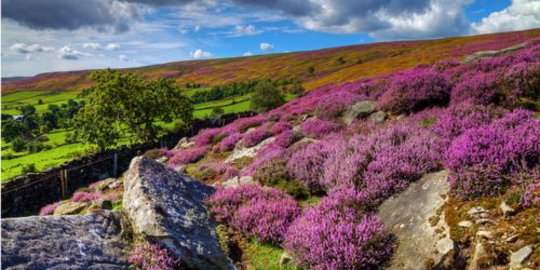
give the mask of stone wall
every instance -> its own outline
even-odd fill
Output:
[[[76,190],[98,180],[119,175],[128,168],[132,158],[142,154],[147,150],[160,147],[160,143],[148,143],[121,147],[117,149],[104,151],[93,155],[72,160],[54,168],[41,172],[24,175],[2,184],[1,197],[2,206],[1,217],[19,217],[34,214],[45,205],[58,201],[70,195]],[[166,135],[161,142],[171,149],[180,138],[194,135],[201,129],[225,125],[239,118],[255,115],[251,112],[235,114],[227,114],[218,119],[195,120],[192,127],[189,131]],[[65,184],[66,189],[63,193],[61,182],[61,172],[66,171]],[[117,166],[115,173],[114,158],[117,154]]]

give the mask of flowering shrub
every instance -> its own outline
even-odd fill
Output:
[[[203,158],[207,152],[207,148],[205,147],[194,147],[196,148],[184,149],[186,150],[177,151],[174,155],[169,161],[169,166],[175,166],[187,164],[196,162]]]
[[[253,175],[258,168],[262,166],[269,161],[277,157],[288,158],[288,153],[286,149],[282,147],[280,147],[275,144],[270,144],[260,150],[259,150],[255,158],[251,164],[246,168],[242,171],[241,176],[249,176]]]
[[[284,247],[294,258],[297,263],[308,269],[374,269],[389,259],[393,249],[392,239],[386,231],[379,218],[373,214],[363,214],[356,209],[348,205],[360,205],[361,201],[353,202],[357,196],[349,197],[341,197],[349,194],[341,193],[325,198],[319,205],[307,209],[290,227],[286,235]]]
[[[244,135],[244,137],[242,141],[242,145],[246,147],[253,147],[272,135],[268,130],[261,128],[252,131]]]
[[[475,127],[481,126],[489,123],[493,120],[501,117],[503,113],[503,110],[493,106],[474,105],[469,103],[463,103],[457,106],[451,106],[435,116],[436,121],[430,128],[449,143],[451,140],[460,135],[466,130]]]
[[[72,202],[89,202],[100,199],[103,197],[99,194],[98,194],[87,192],[75,192],[72,198],[71,199]]]
[[[293,128],[291,124],[287,122],[285,122],[281,121],[283,122],[278,122],[273,125],[271,129],[271,133],[274,135],[277,135],[281,133],[292,129]]]
[[[229,151],[234,149],[238,141],[239,141],[242,139],[242,135],[239,133],[235,133],[231,134],[222,140],[217,148],[221,151]]]
[[[297,217],[301,212],[299,205],[294,199],[287,198],[287,199],[271,201],[264,200],[245,205],[240,207],[237,214],[232,222],[232,226],[244,232],[249,236],[254,236],[261,242],[269,242],[278,244],[282,242],[285,234],[290,225]]]
[[[206,200],[207,205],[209,206],[209,210],[218,222],[231,222],[240,207],[254,202],[263,200],[267,201],[287,199],[287,195],[280,190],[269,188],[265,188],[252,184],[246,184],[228,188],[219,188],[210,196]]]
[[[221,162],[216,162],[215,161],[201,164],[195,172],[191,176],[197,179],[205,182],[212,180],[226,180],[239,175],[239,173],[237,169],[227,163]]]
[[[342,115],[344,111],[358,100],[358,96],[346,91],[336,91],[330,94],[324,99],[319,102],[316,106],[314,112],[315,116],[321,119],[330,120],[335,119]]]
[[[497,80],[498,76],[497,73],[470,73],[462,78],[460,83],[457,84],[452,92],[451,98],[452,104],[457,104],[466,101],[474,104],[487,105],[493,103],[499,104],[502,98]]]
[[[324,174],[324,163],[327,157],[327,148],[328,144],[324,141],[320,141],[318,142],[312,143],[292,154],[291,158],[287,161],[287,168],[292,175],[301,183],[313,193],[317,193],[321,191],[322,187],[319,180]]]
[[[454,140],[446,154],[444,165],[453,172],[450,177],[450,182],[459,196],[466,197],[472,197],[503,192],[509,183],[509,175],[529,170],[539,164],[540,150],[540,120],[532,118],[532,112],[517,110],[490,124],[467,130],[461,136]]]
[[[211,129],[204,129],[199,132],[193,139],[194,142],[197,147],[202,147],[211,144],[213,144],[214,140],[214,139],[218,137],[222,131],[218,128],[215,128]]]
[[[277,188],[282,190],[296,198],[305,198],[309,195],[308,191],[291,176],[287,170],[286,166],[287,162],[284,158],[278,158],[271,159],[271,160],[258,167],[253,175],[253,179],[259,183],[264,186],[268,186]]]
[[[327,135],[340,129],[342,127],[338,124],[330,121],[321,120],[316,118],[311,118],[304,122],[300,127],[303,134],[308,137],[317,138],[321,138]]]
[[[394,75],[389,83],[388,89],[379,99],[377,103],[377,107],[382,110],[398,113],[411,112],[420,110],[429,106],[439,105],[443,105],[448,102],[451,89],[451,86],[443,75],[431,70],[423,69],[416,69],[409,71]]]
[[[271,143],[280,147],[286,148],[290,146],[295,142],[301,137],[299,134],[297,134],[291,130],[286,130],[281,133],[275,137],[275,140]]]
[[[40,210],[39,215],[40,216],[52,215],[56,209],[61,203],[62,202],[55,202],[57,203],[50,204],[45,206]]]
[[[239,119],[237,120],[227,127],[229,129],[228,130],[242,133],[249,129],[250,128],[259,126],[266,120],[264,116],[258,115],[257,116],[246,118]]]
[[[174,270],[178,264],[171,256],[167,250],[155,244],[142,244],[136,246],[133,250],[131,254],[128,259],[129,263],[134,266],[138,270]]]

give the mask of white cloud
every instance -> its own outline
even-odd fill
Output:
[[[468,21],[463,12],[464,6],[470,2],[470,0],[432,0],[428,8],[424,10],[416,12],[406,12],[398,15],[388,13],[384,11],[377,12],[375,15],[379,20],[389,24],[387,28],[370,32],[370,35],[376,38],[385,40],[406,39],[434,38],[464,34],[469,32],[470,26]]]
[[[72,48],[71,45],[66,45],[58,50],[59,58],[66,60],[78,60],[80,56],[92,56],[92,54],[81,52]]]
[[[540,1],[536,0],[513,0],[510,6],[500,11],[491,13],[490,15],[482,19],[480,22],[471,24],[473,31],[477,33],[486,33],[510,31],[521,30],[540,27]]]
[[[119,60],[126,62],[129,62],[130,61],[129,57],[123,54],[118,56]]]
[[[197,49],[197,50],[190,52],[191,57],[195,59],[207,58],[212,56],[213,55],[209,52],[204,51],[200,49]]]
[[[274,48],[274,45],[269,43],[260,43],[260,49],[264,52],[272,52]]]
[[[10,48],[12,50],[18,53],[24,54],[35,53],[51,52],[55,49],[51,47],[44,47],[38,44],[14,43]]]
[[[199,32],[201,28],[200,25],[195,25],[193,29],[194,32]]]
[[[121,47],[117,44],[113,43],[109,43],[105,48],[107,50],[113,50],[113,51],[118,49]]]
[[[256,30],[255,26],[251,25],[244,25],[246,26],[240,25],[235,26],[235,30],[233,34],[235,36],[246,36],[258,34],[261,32]]]
[[[90,49],[99,50],[103,48],[99,43],[84,43],[83,46],[83,48]]]
[[[248,56],[252,56],[254,54],[250,52],[245,52],[243,55],[244,57]]]

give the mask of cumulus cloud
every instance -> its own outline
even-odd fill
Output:
[[[201,49],[197,49],[197,50],[190,52],[191,57],[195,59],[207,58],[212,56],[213,55],[209,52],[204,51]]]
[[[58,50],[59,59],[60,58],[66,60],[78,60],[80,56],[92,56],[92,54],[85,53],[74,49],[70,46],[72,45],[66,45]]]
[[[129,62],[130,60],[128,56],[123,54],[118,56],[119,60],[126,62]]]
[[[473,31],[477,33],[487,33],[508,31],[521,30],[540,27],[540,2],[536,0],[512,0],[511,5],[506,9],[496,12],[491,13],[488,17],[483,18],[480,22],[472,24]]]
[[[120,45],[114,43],[110,43],[104,48],[107,50],[112,50],[112,51],[116,50],[120,48]]]
[[[196,25],[193,27],[193,31],[195,32],[199,32],[201,28],[200,25]]]
[[[83,48],[90,49],[99,50],[104,48],[98,43],[84,43],[83,46]]]
[[[124,32],[128,30],[130,22],[138,18],[140,9],[135,5],[123,1],[111,0],[85,0],[83,5],[79,1],[65,0],[2,0],[2,14],[3,18],[10,19],[30,28],[39,30],[48,29],[52,29],[75,30],[80,28],[89,27],[101,31],[111,30],[115,32]]]
[[[38,44],[14,43],[10,48],[12,50],[18,53],[24,54],[37,53],[50,52],[54,51],[54,48],[50,47],[44,47]]]
[[[260,33],[260,31],[257,31],[255,27],[256,26],[250,25],[237,25],[239,26],[235,26],[235,30],[233,34],[235,36],[243,36],[254,35]]]
[[[381,11],[375,14],[378,19],[387,23],[388,27],[370,32],[370,35],[376,38],[385,40],[402,39],[436,38],[463,34],[469,32],[470,24],[463,11],[464,6],[470,2],[470,0],[433,0],[426,9],[409,13],[396,14],[392,14],[385,11]]]
[[[272,52],[274,48],[274,45],[269,43],[260,43],[260,49],[264,52]]]
[[[254,54],[250,52],[245,52],[243,55],[244,57],[248,56],[252,56]]]

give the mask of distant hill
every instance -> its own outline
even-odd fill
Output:
[[[239,81],[244,81],[259,78],[270,78],[274,79],[292,77],[299,79],[308,90],[330,83],[339,83],[409,68],[422,64],[429,64],[446,59],[458,59],[478,51],[497,50],[515,45],[534,37],[540,36],[540,29],[533,29],[524,31],[417,41],[386,42],[289,53],[274,54],[232,58],[176,62],[135,68],[125,69],[131,72],[137,73],[147,78],[174,78],[180,87],[189,81],[207,86],[218,85]],[[29,90],[78,91],[91,85],[89,78],[89,70],[82,71],[54,72],[40,74],[33,77],[2,80],[2,92],[25,91]]]
[[[1,80],[3,82],[11,82],[24,79],[29,78],[29,77],[20,76],[18,77],[2,77]]]

